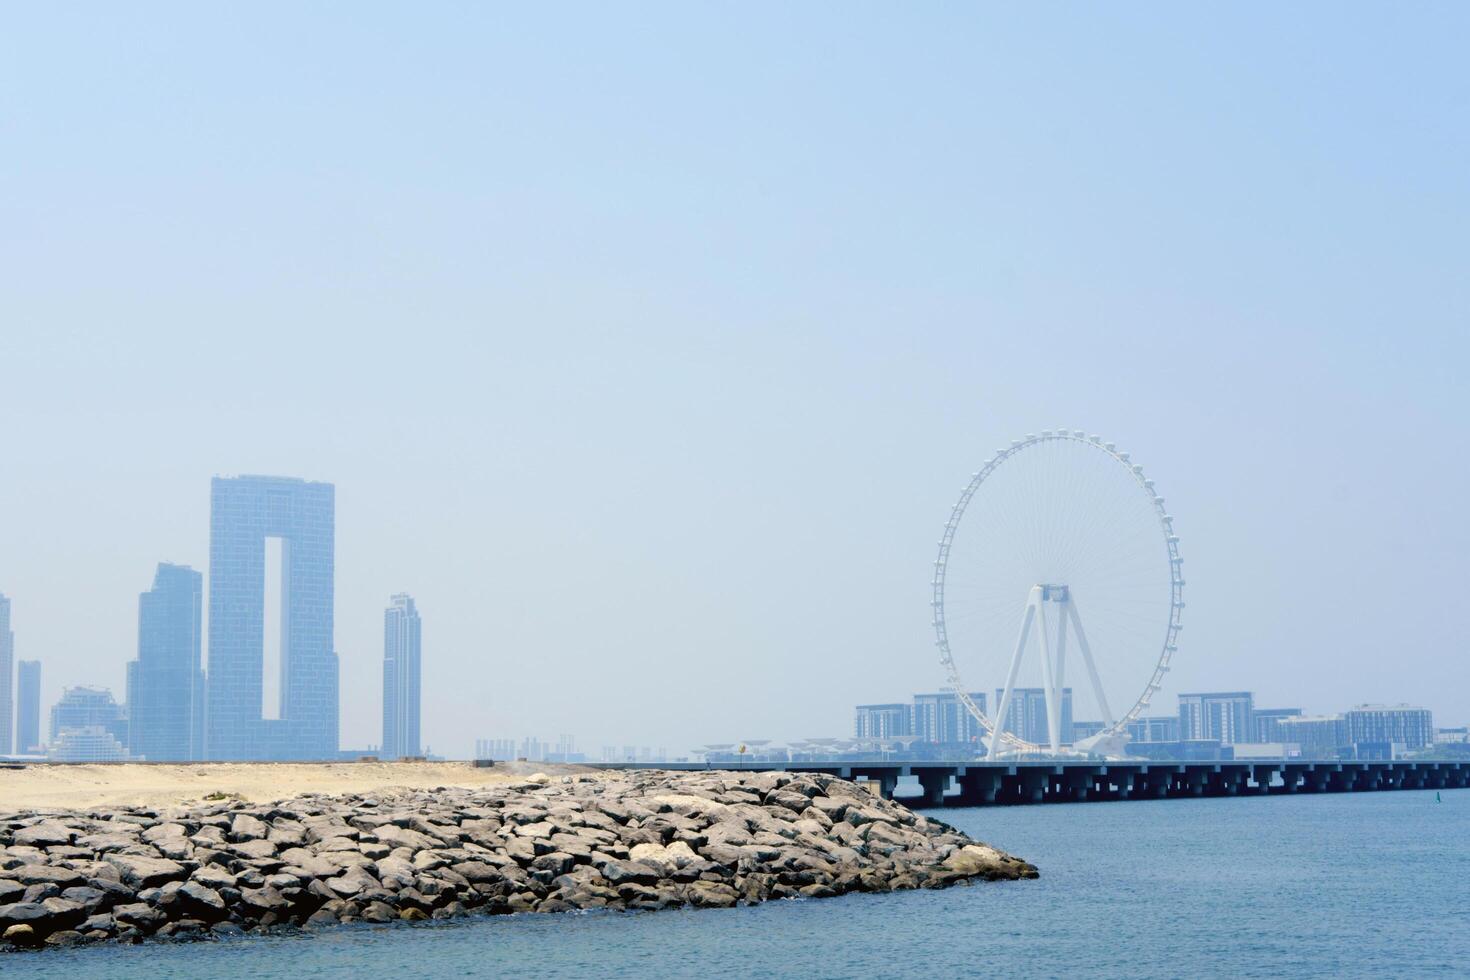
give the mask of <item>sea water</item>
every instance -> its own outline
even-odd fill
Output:
[[[686,977],[1121,976],[1421,976],[1470,974],[1470,790],[1389,792],[1280,797],[1049,805],[929,811],[933,815],[1038,865],[1041,879],[926,891],[779,902],[728,910],[526,915],[383,927],[357,925],[311,934],[177,945],[105,946],[0,957],[0,978],[293,978],[542,977]]]

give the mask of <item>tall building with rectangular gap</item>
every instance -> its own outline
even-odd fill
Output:
[[[204,759],[204,679],[201,667],[203,579],[200,573],[186,566],[160,563],[151,589],[139,596],[138,658],[129,666],[127,700],[129,715],[129,755],[149,761],[191,761]]]
[[[321,760],[335,758],[338,750],[338,660],[334,647],[334,487],[330,484],[268,475],[212,479],[205,740],[206,757],[215,760]],[[280,538],[279,697],[272,711],[263,710],[266,539]]]
[[[392,596],[384,617],[383,708],[383,725],[381,758],[388,759],[422,755],[420,725],[421,639],[421,621],[413,599],[407,593]]]

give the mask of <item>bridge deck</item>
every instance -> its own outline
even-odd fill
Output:
[[[638,769],[818,772],[877,783],[882,796],[892,799],[902,777],[915,777],[921,793],[903,798],[920,806],[971,806],[1221,796],[1457,788],[1470,787],[1470,761],[1358,761],[1278,759],[1255,759],[1235,761],[1199,762],[1040,760],[1036,761],[943,763],[864,760],[827,763],[594,763],[593,769]]]

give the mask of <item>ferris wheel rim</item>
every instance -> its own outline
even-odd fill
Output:
[[[980,723],[991,740],[997,737],[997,725],[974,703],[955,663],[949,644],[944,602],[945,576],[955,534],[970,502],[983,483],[1002,464],[1027,448],[1047,442],[1065,440],[1092,448],[1110,457],[1128,470],[1141,490],[1149,496],[1162,532],[1168,561],[1171,596],[1169,617],[1161,650],[1148,683],[1134,703],[1104,734],[1118,734],[1138,718],[1161,688],[1163,678],[1177,649],[1177,637],[1181,627],[1183,576],[1178,537],[1173,530],[1173,520],[1164,507],[1164,498],[1154,492],[1153,481],[1147,478],[1141,465],[1132,462],[1130,454],[1097,435],[1088,435],[1080,430],[1057,429],[1027,435],[993,454],[971,478],[952,508],[939,544],[932,587],[933,626],[936,632],[936,643],[953,692],[969,713]],[[998,736],[1005,745],[1024,753],[1046,751],[1044,747],[1001,730]]]

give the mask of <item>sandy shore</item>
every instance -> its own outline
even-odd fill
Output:
[[[0,810],[86,809],[115,806],[169,806],[219,793],[231,794],[250,802],[268,802],[308,793],[361,794],[391,789],[416,790],[443,787],[478,789],[509,783],[537,771],[554,775],[579,770],[575,767],[538,763],[511,763],[480,769],[463,762],[355,762],[351,763],[243,763],[51,765],[30,765],[20,769],[0,769]]]

